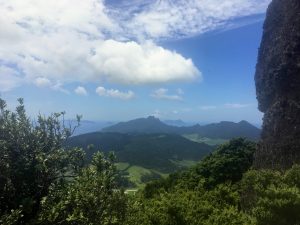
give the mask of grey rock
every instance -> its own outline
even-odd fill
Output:
[[[257,97],[260,111],[265,112],[261,140],[258,145],[258,149],[255,155],[254,167],[259,168],[287,169],[295,163],[300,163],[300,0],[273,0],[268,9],[265,23],[262,41],[259,51],[258,60],[255,77]]]

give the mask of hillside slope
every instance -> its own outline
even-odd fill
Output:
[[[182,168],[180,161],[197,161],[212,151],[213,147],[202,143],[193,142],[176,134],[144,134],[134,135],[118,133],[106,133],[96,132],[93,133],[76,136],[69,139],[66,145],[74,147],[82,147],[86,151],[88,160],[90,159],[92,154],[96,151],[100,150],[104,152],[113,151],[115,152],[119,161],[128,163],[131,165],[141,166],[148,169],[154,169],[166,173],[172,172]],[[89,148],[87,147],[92,144],[95,148]]]

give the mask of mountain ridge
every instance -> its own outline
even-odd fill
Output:
[[[214,123],[203,125],[196,124],[192,126],[174,126],[166,124],[154,116],[150,116],[146,118],[140,118],[132,120],[125,122],[121,122],[111,126],[104,128],[100,131],[105,132],[130,133],[147,134],[158,133],[177,134],[181,135],[186,134],[198,134],[203,137],[214,138],[220,138],[229,139],[239,137],[243,137],[252,140],[258,140],[260,137],[261,130],[248,122],[244,120],[237,123],[228,121],[222,121],[218,123]]]

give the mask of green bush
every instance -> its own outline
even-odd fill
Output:
[[[114,165],[114,156],[110,155],[107,159],[102,153],[96,153],[93,158],[91,165],[83,170],[77,178],[64,187],[55,188],[50,192],[48,196],[43,199],[42,204],[42,211],[39,220],[41,224],[53,224],[100,225],[117,225],[123,223],[126,213],[127,203],[127,199],[122,190],[118,189],[117,184],[117,171]]]
[[[296,225],[300,224],[300,192],[299,188],[293,187],[288,187],[283,185],[282,187],[271,186],[266,190],[259,196],[258,201],[256,205],[252,211],[253,216],[257,219],[257,224],[260,225],[274,225],[272,224],[281,225]]]
[[[6,102],[0,98],[0,215],[9,215],[11,210],[22,211],[23,216],[21,221],[28,221],[35,217],[39,210],[40,202],[43,197],[47,196],[50,186],[55,183],[60,183],[67,177],[75,176],[83,165],[83,161],[84,153],[78,148],[67,149],[63,148],[63,142],[72,135],[72,130],[63,125],[64,113],[55,113],[48,117],[38,116],[37,121],[32,122],[26,114],[23,100],[19,98],[19,104],[14,112],[7,109]],[[77,118],[79,123],[80,117]]]
[[[251,167],[253,160],[253,156],[255,149],[255,143],[246,140],[242,138],[234,139],[229,142],[224,144],[219,147],[211,154],[203,159],[195,166],[189,170],[172,174],[166,178],[148,183],[144,190],[144,196],[149,198],[157,194],[160,190],[171,191],[176,186],[181,186],[182,188],[195,189],[201,183],[208,190],[220,184],[228,182],[234,183],[240,181],[244,173]]]
[[[239,194],[234,187],[228,184],[222,184],[209,191],[204,188],[199,186],[196,190],[187,190],[179,188],[170,192],[162,192],[154,197],[155,198],[146,199],[142,197],[133,204],[130,204],[129,213],[127,217],[127,225],[131,224],[154,225],[171,225],[175,224],[180,225],[202,225],[217,224],[228,225],[235,224],[248,225],[253,224],[253,219],[248,215],[239,210]]]
[[[244,173],[252,166],[253,160],[253,156],[255,149],[255,143],[254,143],[241,138],[237,139],[234,139],[224,144],[217,148],[217,150],[200,162],[196,168],[195,166],[195,174],[205,178],[205,186],[208,188],[214,187],[214,186],[228,181],[233,182],[237,182],[241,180]]]
[[[258,225],[295,225],[300,224],[300,193],[299,184],[300,170],[298,165],[296,165],[284,173],[277,171],[267,170],[257,171],[253,170],[246,173],[241,183],[242,200],[241,204],[245,210],[255,218]]]

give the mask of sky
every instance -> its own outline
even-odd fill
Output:
[[[255,93],[254,77],[257,53],[261,39],[263,22],[266,10],[270,0],[132,0],[62,0],[58,1],[38,0],[0,0],[0,95],[12,109],[16,104],[16,99],[20,97],[24,98],[28,114],[33,118],[39,113],[48,115],[52,112],[66,111],[67,117],[74,118],[76,114],[83,115],[84,120],[111,121],[122,121],[152,115],[162,119],[179,119],[204,123],[210,122],[247,120],[255,124],[261,124],[262,114],[257,109],[257,103]]]

